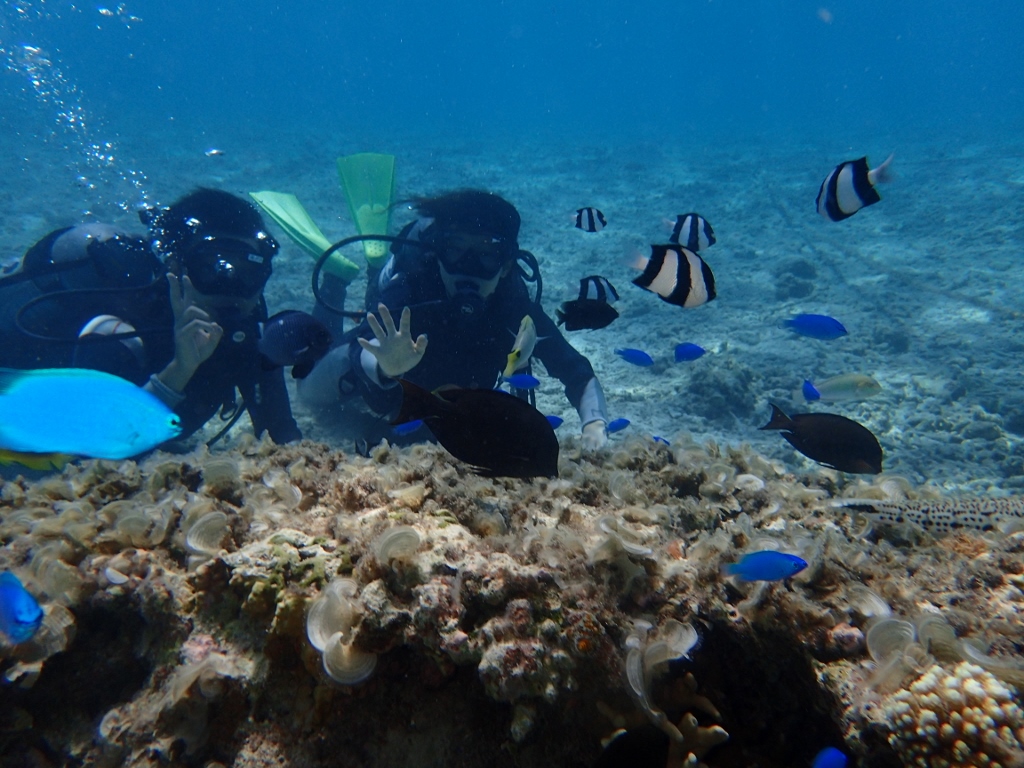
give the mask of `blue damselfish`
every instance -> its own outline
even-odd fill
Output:
[[[737,562],[724,566],[725,575],[734,576],[744,581],[774,581],[786,579],[798,573],[807,567],[807,562],[797,556],[773,550],[765,550],[746,554]]]
[[[631,424],[630,420],[623,418],[617,418],[607,424],[606,430],[609,434],[623,430]]]
[[[406,436],[413,433],[423,426],[423,419],[418,419],[395,425],[392,429],[393,433],[398,436]]]
[[[537,388],[540,383],[539,379],[529,374],[521,373],[503,377],[502,380],[517,389],[530,390]]]
[[[783,321],[782,326],[800,335],[821,340],[833,340],[848,334],[845,327],[836,319],[826,315],[814,314],[797,314],[791,318]]]
[[[14,644],[22,643],[32,638],[41,624],[43,617],[43,611],[36,599],[28,592],[13,573],[5,572],[0,575],[0,631]]]
[[[703,356],[707,352],[704,348],[694,343],[688,342],[683,342],[676,346],[674,352],[675,362],[688,362],[696,360]]]
[[[826,747],[817,754],[812,764],[812,768],[845,768],[847,761],[847,756],[839,750],[833,747]]]
[[[0,450],[42,454],[62,454],[104,459],[125,459],[147,451],[181,433],[179,418],[158,398],[127,380],[95,370],[70,368],[30,370],[0,369]]]
[[[619,355],[622,359],[632,364],[644,367],[651,366],[654,362],[652,357],[647,353],[641,350],[632,348],[622,348],[614,350],[615,354]]]

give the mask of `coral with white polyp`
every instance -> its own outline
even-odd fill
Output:
[[[368,679],[376,668],[377,655],[356,649],[353,645],[353,629],[358,622],[362,609],[358,596],[359,585],[351,579],[342,578],[331,581],[324,590],[323,594],[313,602],[307,615],[306,625],[307,637],[314,648],[322,654],[323,667],[328,676],[337,683],[345,685],[355,685]]]

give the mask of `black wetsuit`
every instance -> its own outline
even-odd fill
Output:
[[[57,274],[35,269],[14,275],[0,275],[0,367],[24,369],[83,367],[109,372],[142,386],[174,358],[173,317],[166,280],[162,275],[149,285],[122,290],[85,290],[70,288]],[[184,398],[173,408],[181,419],[183,438],[201,428],[225,405],[235,402],[237,386],[258,435],[266,430],[276,442],[282,443],[302,438],[292,414],[283,369],[263,370],[258,350],[259,322],[267,317],[263,303],[250,317],[220,317],[225,333],[213,355],[201,365],[183,391]],[[77,341],[78,333],[89,320],[101,314],[114,315],[137,328],[142,343],[141,360],[120,340],[91,335],[92,341]]]
[[[437,259],[426,255],[419,248],[405,247],[382,270],[378,289],[367,309],[375,312],[378,299],[386,305],[397,323],[404,307],[411,307],[411,336],[428,335],[428,347],[423,359],[403,377],[431,391],[446,384],[470,388],[494,388],[504,368],[523,317],[528,314],[534,321],[539,339],[532,356],[541,361],[548,374],[560,380],[570,403],[578,410],[585,388],[595,375],[590,362],[567,342],[553,321],[531,297],[524,280],[517,267],[500,281],[494,294],[467,315],[460,301],[448,297],[440,273]],[[378,414],[393,415],[401,404],[401,388],[391,381],[385,381],[383,386],[364,371],[363,350],[356,342],[349,345],[350,373],[339,382],[343,395],[354,386],[358,388],[369,407]],[[374,339],[373,334],[365,320],[350,336]]]

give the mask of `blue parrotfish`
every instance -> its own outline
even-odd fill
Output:
[[[12,643],[16,644],[25,642],[33,637],[40,626],[43,618],[43,611],[37,600],[25,588],[20,581],[13,573],[3,571],[0,575],[0,632]]]
[[[781,326],[803,336],[823,340],[834,340],[848,334],[847,330],[841,322],[827,315],[813,314],[798,314],[789,319],[782,321]]]
[[[785,579],[795,575],[807,567],[807,562],[797,556],[773,550],[765,550],[745,554],[738,562],[727,565],[722,569],[727,576],[734,576],[743,581],[776,581]]]
[[[632,364],[643,367],[652,366],[654,362],[653,358],[645,351],[633,348],[620,348],[614,350],[615,354],[619,355],[622,359]]]
[[[0,369],[0,450],[40,454],[66,454],[83,457],[118,460],[135,456],[177,436],[181,430],[178,416],[155,396],[125,379],[95,370],[69,368],[30,370]]]

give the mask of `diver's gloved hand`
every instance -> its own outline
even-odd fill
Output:
[[[585,451],[595,451],[605,446],[607,442],[606,424],[602,419],[588,423],[583,427],[581,436],[582,440],[582,446]]]
[[[398,377],[409,371],[419,363],[427,349],[427,335],[421,334],[414,342],[411,337],[411,312],[408,306],[403,309],[399,327],[396,329],[393,319],[387,307],[382,303],[377,306],[383,323],[383,327],[372,313],[367,316],[367,320],[378,344],[359,338],[359,343],[364,350],[375,357],[381,372],[390,377]]]

